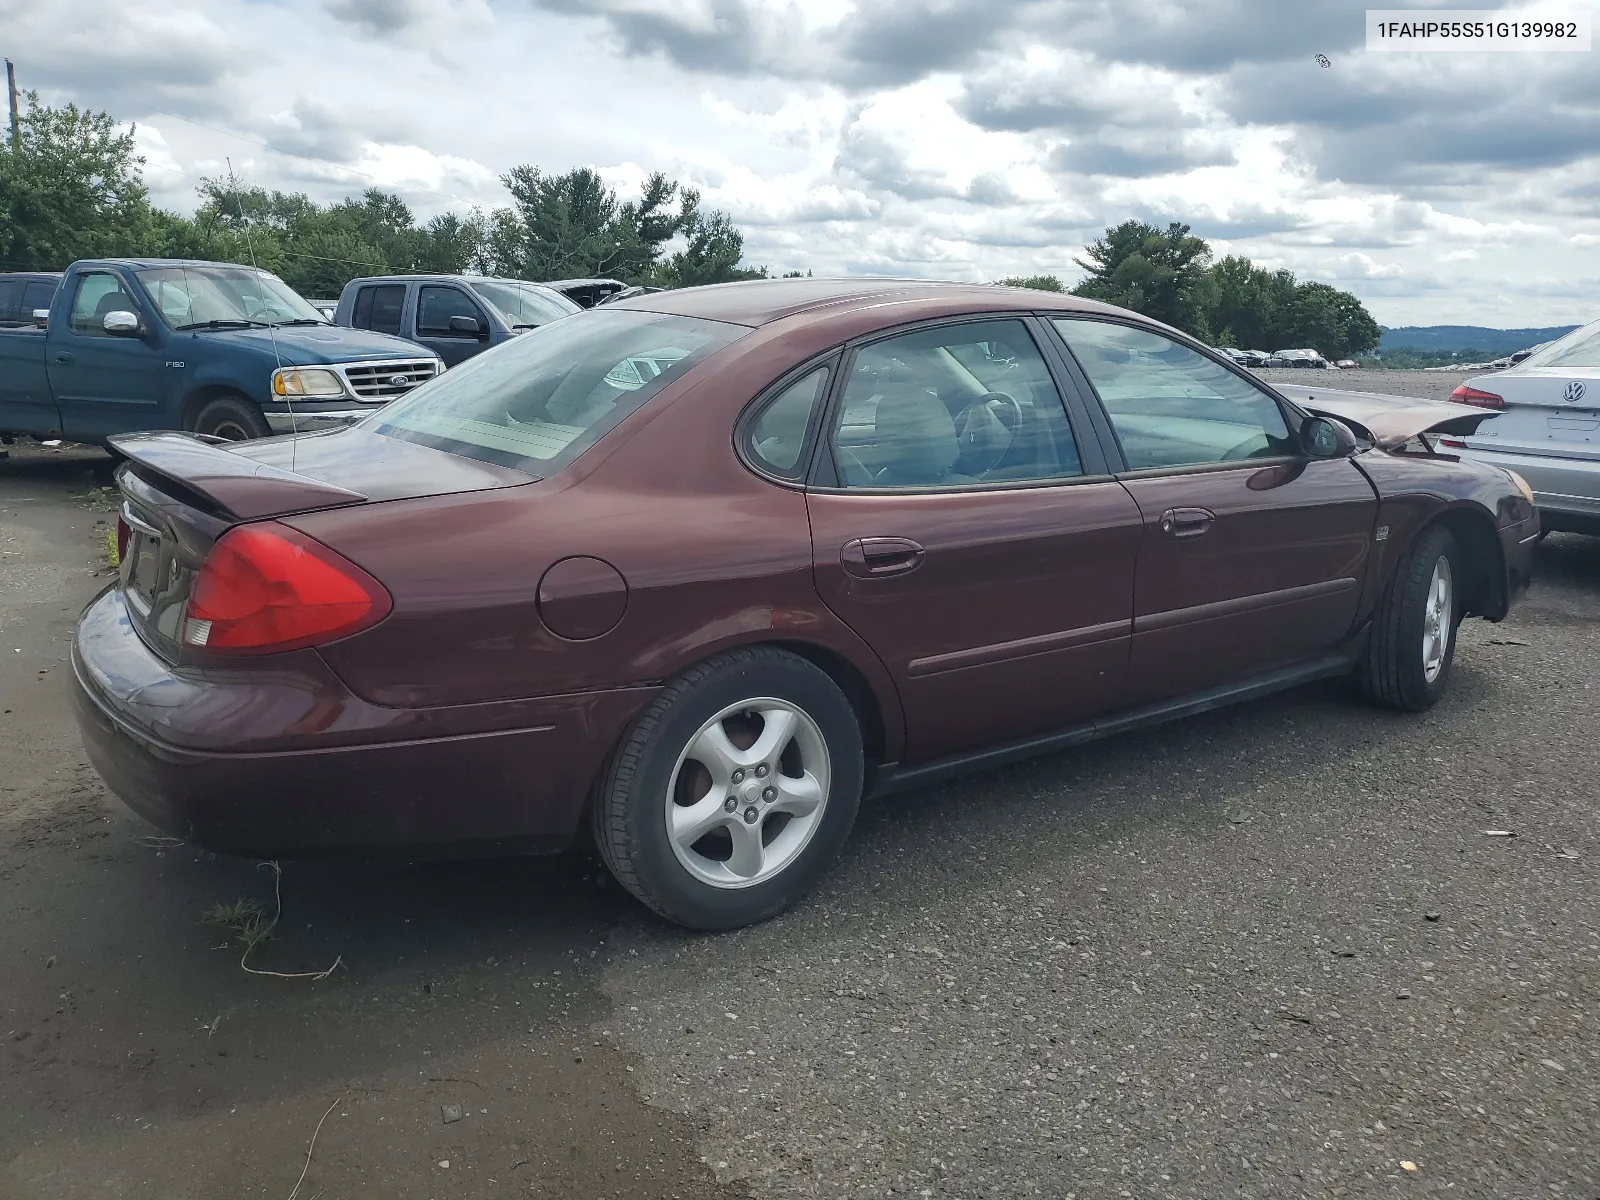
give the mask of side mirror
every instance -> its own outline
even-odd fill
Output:
[[[1344,457],[1354,452],[1358,446],[1355,436],[1346,426],[1332,419],[1318,416],[1311,416],[1302,424],[1300,433],[1303,450],[1311,458],[1328,459]]]
[[[32,310],[32,318],[34,322],[38,327],[43,328],[47,326],[50,313],[49,308],[41,308]]]
[[[474,336],[481,336],[482,332],[479,321],[475,317],[463,315],[457,315],[449,318],[448,324],[449,332]]]
[[[105,333],[115,336],[137,336],[140,332],[140,320],[137,314],[123,309],[106,313],[101,325]]]

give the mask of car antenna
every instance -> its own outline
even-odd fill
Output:
[[[235,174],[231,164],[231,157],[224,157],[228,167],[229,183],[244,229],[248,251],[252,266],[259,274],[261,270],[254,251],[249,217],[245,210]],[[298,427],[291,400],[285,386],[284,401],[290,417],[292,438],[290,472],[294,471],[298,440]],[[280,378],[284,363],[276,341],[275,327],[269,320],[268,327],[270,340],[276,365],[275,378]]]

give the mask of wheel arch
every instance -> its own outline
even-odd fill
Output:
[[[206,405],[214,400],[225,397],[238,398],[260,411],[260,403],[239,387],[226,383],[217,382],[204,384],[190,390],[184,397],[179,415],[182,429],[192,432],[199,414]]]
[[[1439,525],[1449,530],[1461,551],[1466,576],[1459,584],[1463,615],[1482,616],[1497,622],[1507,614],[1507,603],[1504,555],[1493,517],[1479,506],[1467,501],[1444,510],[1418,532],[1418,537],[1428,526]]]

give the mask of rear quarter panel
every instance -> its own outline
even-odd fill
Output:
[[[804,492],[761,480],[738,462],[731,433],[742,407],[790,366],[831,344],[826,333],[770,326],[746,336],[649,402],[565,471],[548,480],[495,492],[360,506],[293,518],[291,523],[339,550],[387,585],[395,599],[392,616],[370,631],[322,649],[326,660],[353,691],[374,703],[406,707],[467,704],[659,683],[727,647],[784,641],[815,647],[847,660],[870,688],[883,718],[884,752],[897,755],[902,736],[898,697],[884,667],[868,648],[820,603],[813,580],[811,539]],[[546,627],[536,603],[541,577],[558,560],[580,556],[601,559],[626,579],[626,607],[614,629],[586,641],[567,640]]]

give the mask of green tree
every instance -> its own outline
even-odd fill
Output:
[[[1019,276],[1007,277],[999,281],[1002,286],[1025,288],[1060,293],[1067,291],[1064,284],[1057,276],[1048,274],[1023,277]]]
[[[1349,293],[1319,282],[1303,282],[1297,286],[1285,317],[1284,332],[1287,341],[1299,346],[1314,347],[1328,358],[1341,358],[1371,349],[1378,344],[1382,332],[1359,299]]]
[[[1088,275],[1074,290],[1074,294],[1115,304],[1144,314],[1201,337],[1207,336],[1205,275],[1211,252],[1204,240],[1190,234],[1188,225],[1174,222],[1164,229],[1132,219],[1106,230],[1104,236],[1086,247],[1086,258],[1076,260]]]
[[[7,139],[0,146],[0,270],[59,270],[77,258],[137,253],[150,227],[151,209],[141,170],[144,160],[136,154],[134,129],[121,130],[110,114],[79,109],[75,104],[56,109],[41,104],[36,93],[28,92],[15,146]]]
[[[683,249],[675,253],[656,270],[654,278],[659,284],[669,287],[682,287],[768,277],[766,268],[741,269],[738,265],[743,253],[743,238],[726,213],[713,212],[709,214],[696,214],[686,232],[686,243]]]

